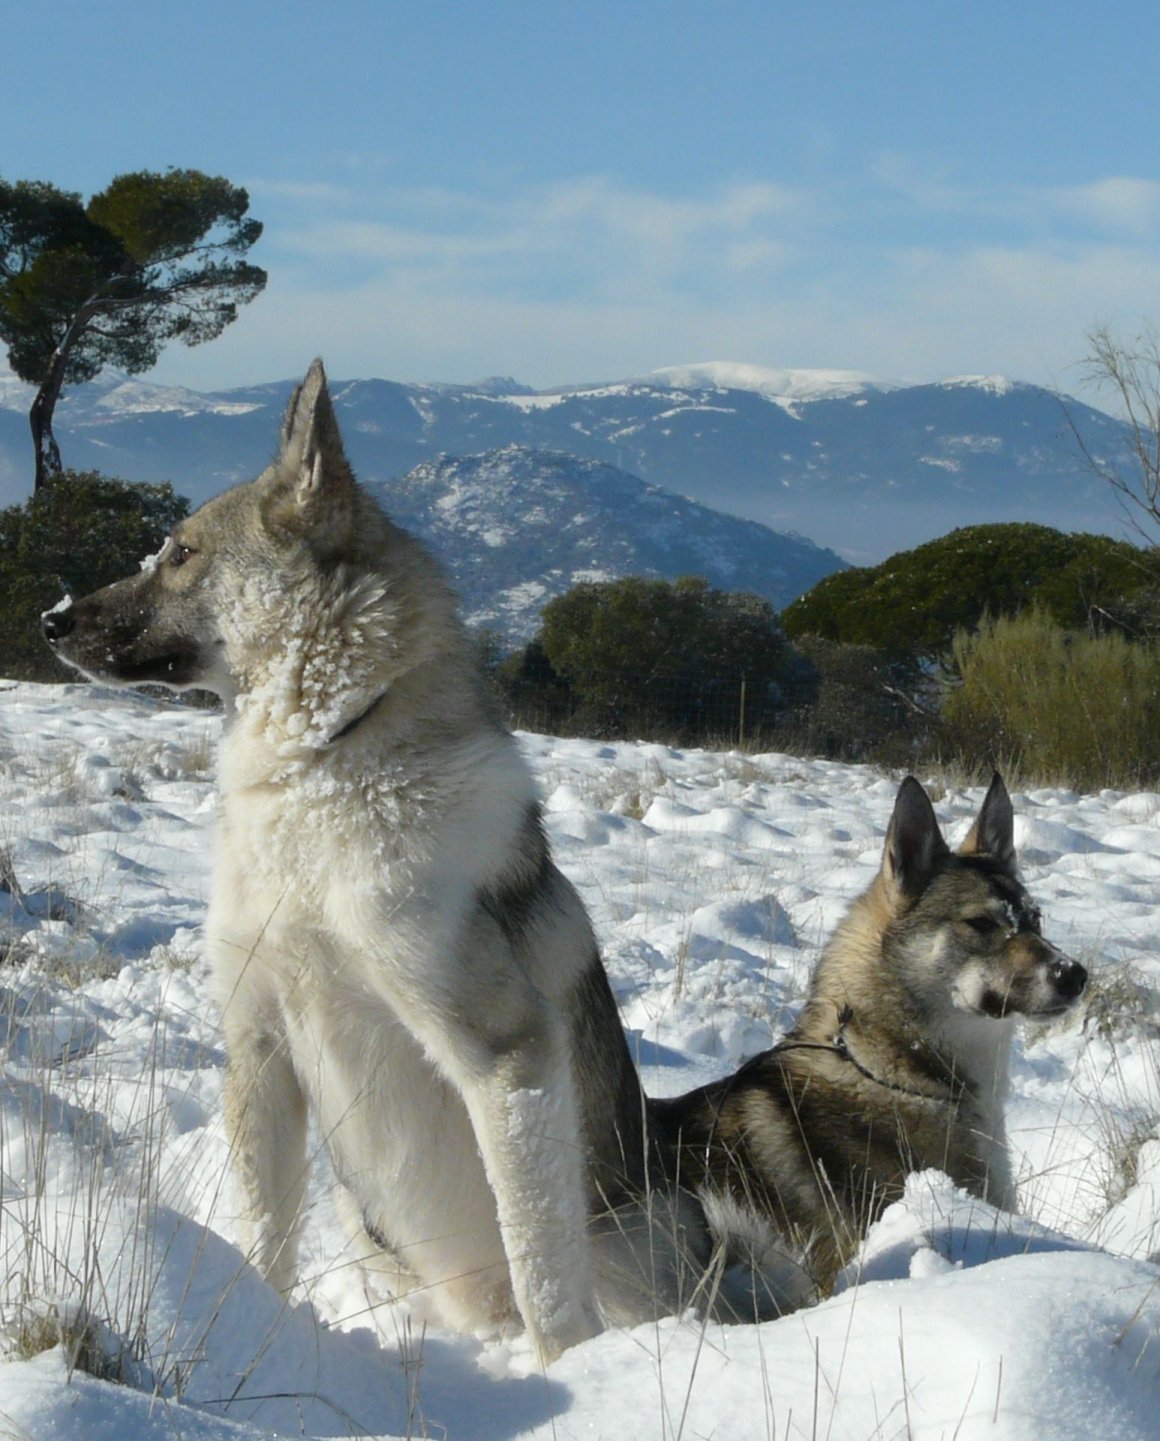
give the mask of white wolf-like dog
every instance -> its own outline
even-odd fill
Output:
[[[583,904],[549,857],[531,777],[512,737],[495,716],[443,574],[421,544],[393,525],[355,480],[344,453],[321,364],[316,361],[288,406],[276,461],[257,479],[214,498],[181,523],[141,573],[45,616],[45,634],[60,656],[98,679],[212,688],[224,699],[227,717],[220,753],[220,824],[207,932],[227,1043],[226,1121],[245,1207],[246,1245],[263,1274],[284,1291],[295,1281],[295,1239],[308,1171],[308,1111],[328,1147],[363,1253],[390,1274],[396,1294],[422,1288],[450,1323],[468,1328],[509,1323],[517,1309],[543,1358],[594,1334],[604,1318],[635,1319],[678,1307],[681,1244],[704,1254],[703,1215],[693,1198],[664,1184],[677,1168],[647,1137],[644,1101]]]

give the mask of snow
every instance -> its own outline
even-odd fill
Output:
[[[1018,383],[1002,375],[994,374],[992,375],[967,375],[951,377],[940,383],[945,388],[974,388],[998,396],[1008,395],[1017,388]]]
[[[487,399],[494,399],[497,403],[510,406],[525,411],[552,409],[564,402],[565,397],[563,393],[549,393],[531,394],[498,395]]]
[[[68,416],[78,403],[92,402],[97,417],[107,420],[127,415],[145,415],[157,413],[173,413],[184,416],[204,414],[243,415],[261,408],[258,403],[230,400],[218,395],[208,395],[179,386],[160,386],[109,370],[81,389],[70,387],[62,396],[60,407],[62,415]],[[35,387],[19,380],[11,370],[0,367],[0,409],[27,410],[35,393]]]
[[[643,387],[696,392],[731,390],[751,392],[786,406],[811,400],[857,396],[868,390],[881,391],[897,388],[895,382],[880,380],[858,371],[817,369],[778,369],[731,361],[716,361],[664,367],[618,381],[592,386],[574,386],[537,392],[519,391],[511,394],[501,386],[479,397],[528,412],[551,409],[570,397],[621,394]],[[703,406],[692,408],[717,409],[721,407]]]
[[[189,416],[208,412],[227,415],[238,415],[250,413],[261,408],[258,403],[229,401],[216,397],[209,397],[180,386],[161,387],[129,378],[120,378],[97,401],[98,412],[109,412],[116,415],[153,413],[158,412],[176,413]]]
[[[670,579],[689,574],[701,575],[718,587],[755,591],[779,609],[842,562],[798,536],[784,535],[707,508],[608,465],[559,452],[514,444],[461,458],[443,454],[380,488],[384,506],[395,519],[424,538],[456,578],[471,623],[493,626],[509,644],[526,642],[537,630],[543,604],[581,577],[614,579],[628,574]]]
[[[897,390],[910,383],[873,376],[856,370],[817,368],[778,368],[733,361],[711,361],[661,367],[623,380],[588,386],[572,386],[535,392],[522,390],[510,394],[501,387],[475,397],[528,412],[552,409],[570,397],[627,394],[638,388],[657,388],[693,393],[740,391],[758,395],[796,415],[798,406],[820,400],[853,399],[855,404],[864,406],[867,393]],[[1019,383],[1001,375],[961,375],[933,382],[943,388],[973,388],[998,396],[1008,395]],[[679,409],[711,409],[720,407],[701,405]],[[170,408],[168,400],[159,408]]]
[[[749,391],[777,401],[796,402],[856,396],[870,390],[887,390],[896,388],[895,383],[878,379],[858,371],[819,369],[776,369],[735,362],[716,361],[660,368],[636,379],[634,383],[658,385],[681,390],[715,389]]]
[[[208,993],[201,932],[212,842],[215,715],[88,687],[0,683],[0,937],[5,1048],[0,1097],[0,1318],[9,1356],[0,1366],[0,1434],[52,1441],[445,1435],[451,1438],[730,1437],[1024,1441],[1155,1440],[1160,1412],[1160,907],[1160,795],[1039,789],[1013,795],[1024,873],[1052,938],[1093,970],[1086,1015],[1023,1033],[1016,1047],[1008,1116],[1022,1215],[1000,1215],[931,1172],[912,1178],[825,1303],[763,1326],[703,1326],[691,1315],[595,1336],[540,1373],[523,1336],[458,1336],[372,1296],[345,1251],[323,1164],[312,1181],[300,1287],[288,1305],[261,1281],[236,1248],[229,1160],[221,1118],[223,1045]],[[523,735],[557,857],[590,906],[623,1015],[650,1090],[670,1094],[722,1073],[778,1035],[794,1015],[824,935],[876,869],[898,777],[820,761]],[[964,835],[983,792],[931,787],[948,838]],[[102,1380],[50,1342],[62,1322],[76,1334],[88,1317],[92,1352],[109,1358]]]
[[[967,451],[976,454],[995,454],[1003,449],[1003,441],[1001,437],[990,435],[951,435],[946,437],[943,443],[949,449],[955,449]]]

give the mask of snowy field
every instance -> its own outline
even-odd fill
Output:
[[[300,1289],[289,1308],[257,1278],[233,1244],[232,1197],[220,1109],[224,1054],[207,987],[201,935],[213,825],[215,717],[90,688],[0,684],[0,938],[4,1031],[0,1237],[3,1251],[0,1437],[49,1441],[432,1435],[495,1441],[517,1438],[807,1438],[811,1441],[1160,1437],[1160,795],[1014,793],[1021,864],[1050,936],[1093,970],[1087,1011],[1052,1030],[1026,1031],[1016,1049],[1009,1116],[1023,1215],[1002,1217],[928,1172],[886,1213],[830,1301],[763,1327],[701,1326],[692,1315],[598,1337],[538,1373],[523,1339],[451,1335],[399,1306],[370,1307],[331,1207],[324,1163],[315,1167]],[[898,777],[773,754],[750,756],[526,736],[558,859],[591,906],[617,996],[651,1090],[672,1093],[721,1073],[778,1037],[795,1013],[823,938],[876,869]],[[952,842],[963,836],[983,792],[933,789],[937,813]]]

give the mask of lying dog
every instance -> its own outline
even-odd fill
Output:
[[[775,1314],[825,1291],[872,1221],[901,1193],[907,1173],[933,1166],[982,1199],[1009,1210],[1016,1204],[1002,1116],[1014,1019],[1054,1017],[1075,1004],[1086,983],[1086,970],[1041,937],[1039,912],[1016,876],[1012,806],[1002,780],[995,775],[972,831],[954,854],[942,838],[930,801],[916,780],[907,777],[897,795],[879,875],[852,905],[822,954],[799,1022],[778,1045],[746,1062],[736,1074],[675,1099],[651,1102],[655,1124],[666,1130],[679,1149],[682,1181],[697,1188],[728,1256],[753,1271],[757,1315]],[[775,1256],[774,1280],[760,1282]],[[787,1270],[786,1256],[801,1263]]]

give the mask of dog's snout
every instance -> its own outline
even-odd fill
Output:
[[[1064,956],[1055,961],[1051,968],[1051,979],[1056,989],[1063,998],[1071,1000],[1079,996],[1086,985],[1088,973],[1085,967],[1076,960]]]
[[[49,644],[54,644],[67,636],[73,631],[75,624],[75,607],[70,604],[65,607],[52,610],[42,614],[41,621],[43,633]]]

